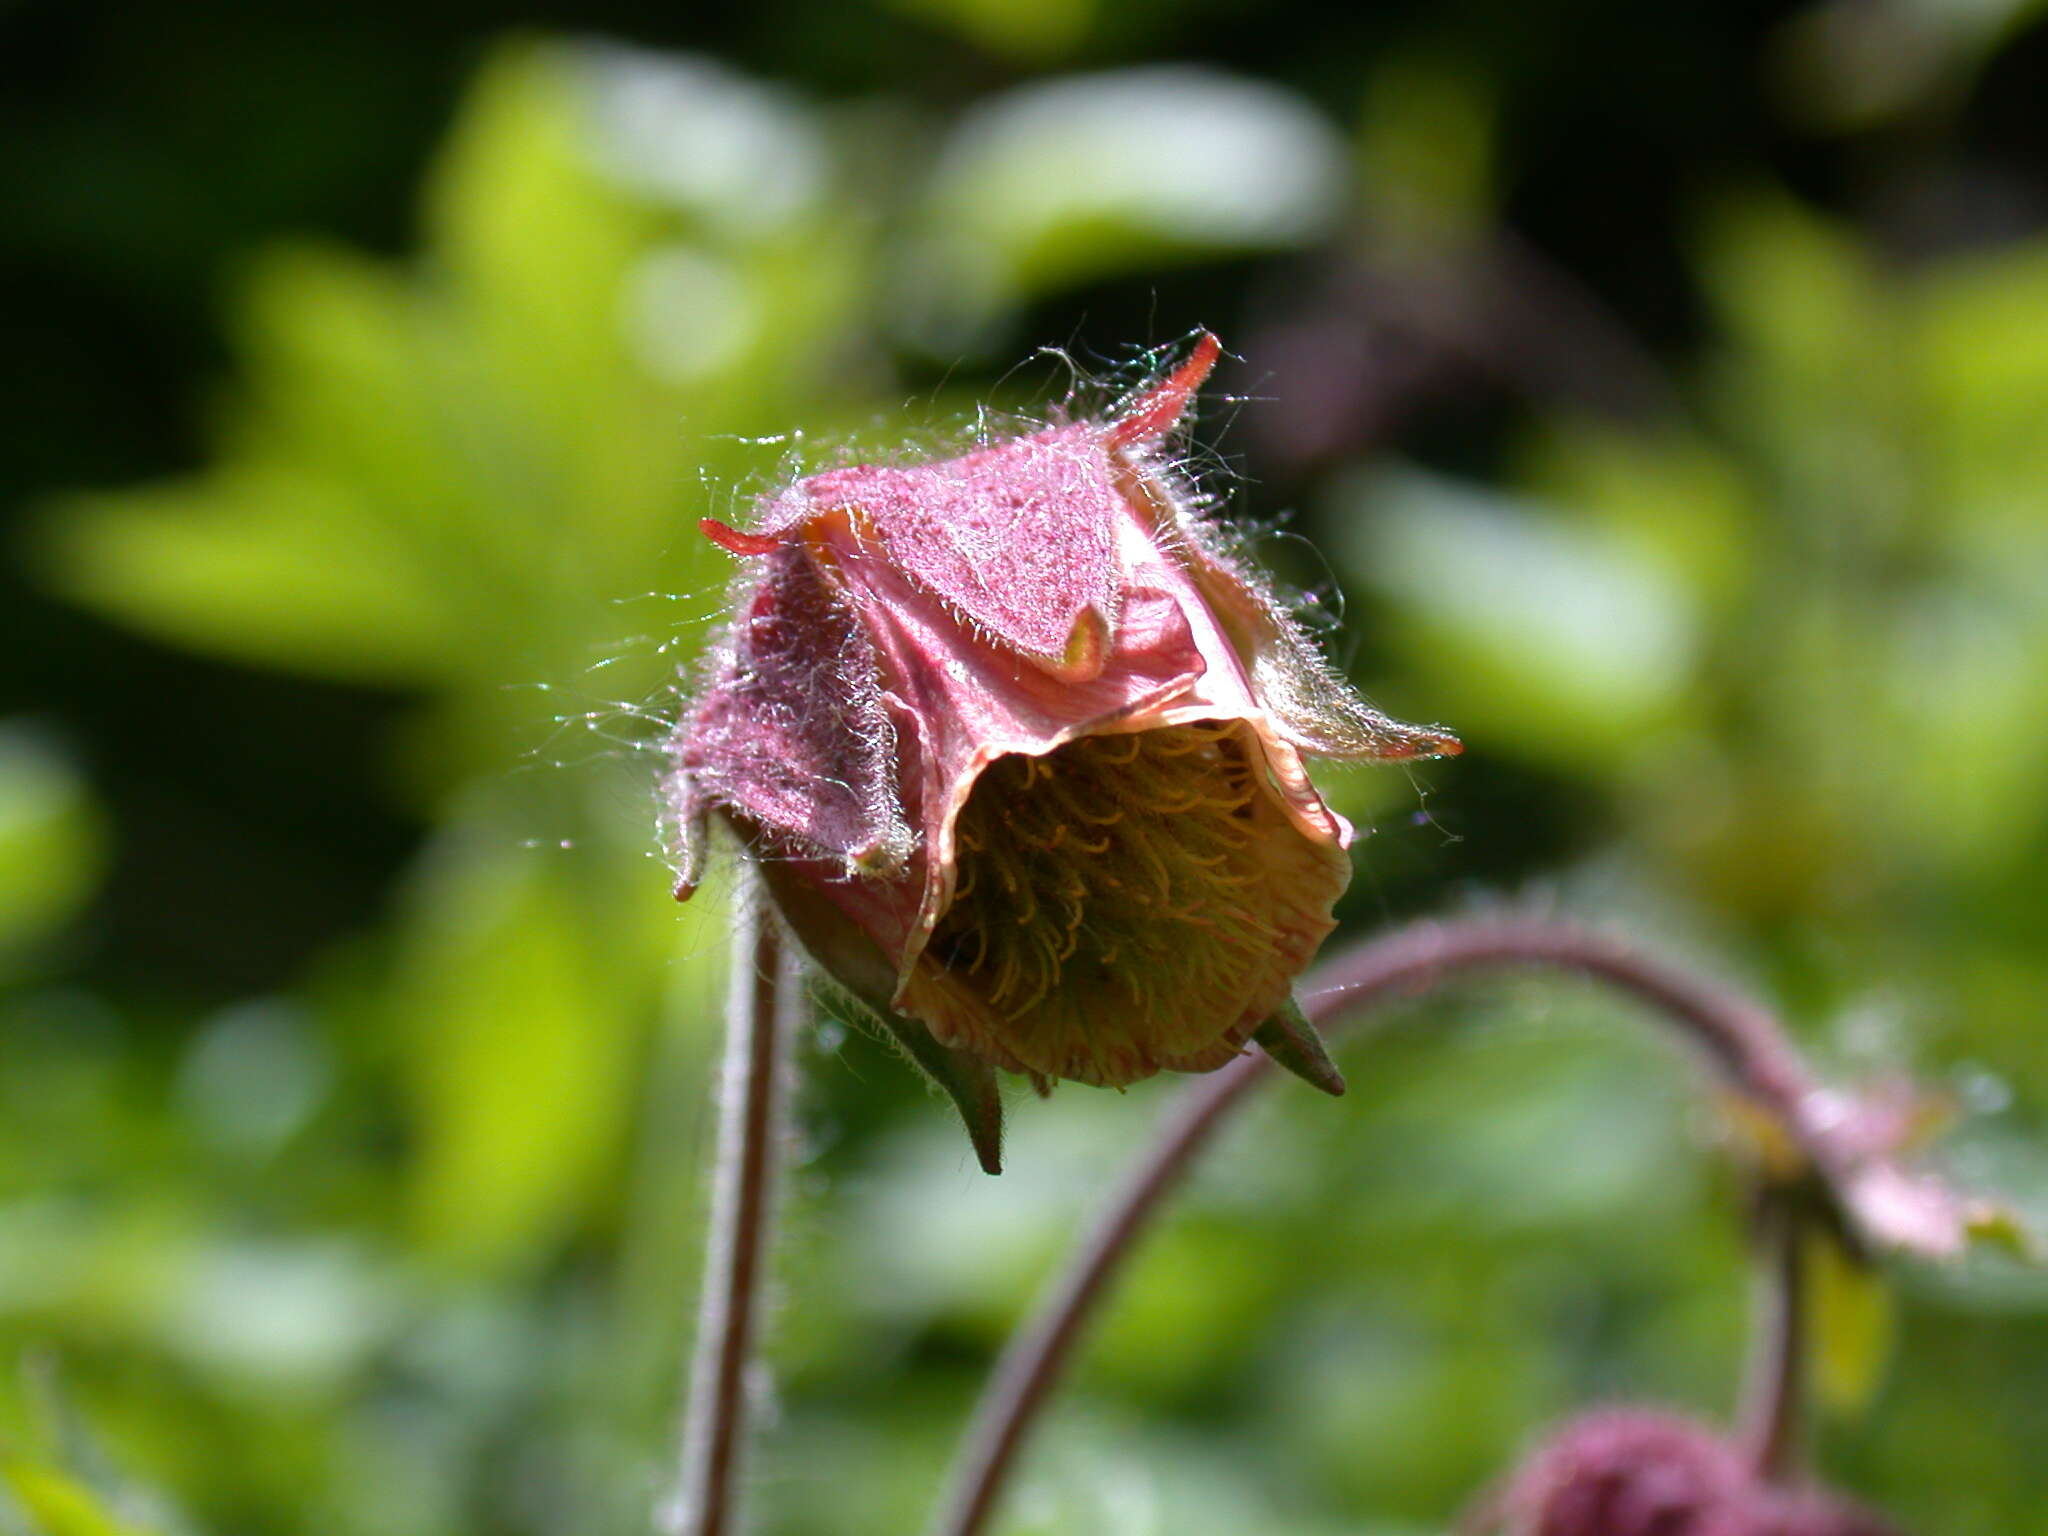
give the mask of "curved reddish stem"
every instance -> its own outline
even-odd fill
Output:
[[[1456,974],[1515,968],[1547,968],[1589,976],[1637,999],[1693,1043],[1727,1085],[1761,1109],[1818,1169],[1830,1163],[1824,1139],[1811,1122],[1812,1080],[1773,1016],[1741,995],[1649,956],[1622,941],[1571,923],[1539,919],[1474,919],[1417,923],[1361,944],[1320,967],[1304,986],[1303,1011],[1317,1024],[1336,1028],[1386,1003],[1422,993]],[[1275,1070],[1268,1057],[1253,1052],[1195,1083],[1172,1105],[1162,1126],[997,1363],[966,1431],[931,1536],[974,1536],[983,1531],[1024,1441],[1114,1275],[1150,1219],[1230,1112]]]

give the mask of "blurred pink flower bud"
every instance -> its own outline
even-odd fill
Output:
[[[1567,1425],[1516,1472],[1499,1502],[1498,1529],[1516,1536],[1744,1536],[1750,1527],[1732,1522],[1748,1475],[1734,1451],[1705,1429],[1684,1420],[1636,1410],[1612,1410],[1588,1415]]]
[[[1899,1536],[1894,1526],[1821,1490],[1782,1487],[1761,1479],[1735,1447],[1712,1430],[1681,1417],[1622,1407],[1594,1412],[1568,1423],[1524,1462],[1503,1488],[1462,1524],[1461,1530],[1499,1532],[1504,1536]]]
[[[999,1126],[993,1068],[1026,1074],[1043,1091],[1057,1078],[1118,1087],[1159,1072],[1214,1070],[1258,1035],[1282,1061],[1334,1091],[1342,1084],[1290,1006],[1291,984],[1333,925],[1331,907],[1349,881],[1348,828],[1308,781],[1303,755],[1402,760],[1460,750],[1446,732],[1402,725],[1367,708],[1328,668],[1265,583],[1227,554],[1163,449],[1220,351],[1205,334],[1187,362],[1107,421],[1061,424],[942,462],[902,467],[853,466],[809,477],[768,500],[750,533],[706,521],[708,536],[755,562],[703,689],[674,737],[670,806],[684,832],[680,896],[692,889],[705,814],[722,815],[759,861],[773,898],[818,967],[870,1009],[961,1104],[984,1165],[994,1170]]]

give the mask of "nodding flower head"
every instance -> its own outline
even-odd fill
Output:
[[[1335,1092],[1342,1083],[1290,1003],[1291,984],[1333,925],[1331,909],[1349,879],[1349,828],[1309,783],[1304,755],[1390,760],[1456,753],[1455,738],[1378,715],[1332,673],[1263,580],[1234,560],[1177,475],[1165,449],[1220,349],[1204,334],[1185,364],[1103,421],[1071,421],[934,464],[846,467],[803,480],[767,500],[750,532],[706,520],[706,535],[749,561],[730,630],[674,740],[668,806],[682,832],[682,896],[691,890],[706,815],[724,818],[758,861],[772,898],[820,970],[868,1008],[961,1105],[984,1165],[994,1172],[999,1121],[992,1069],[1119,1087],[1164,1070],[1210,1071],[1257,1039],[1284,1063]]]
[[[1900,1536],[1895,1528],[1878,1516],[1816,1488],[1779,1486],[1761,1477],[1738,1449],[1713,1431],[1684,1418],[1633,1408],[1594,1411],[1566,1425],[1458,1528],[1469,1536],[1491,1531],[1506,1536]]]

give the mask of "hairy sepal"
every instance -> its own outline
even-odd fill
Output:
[[[1396,761],[1459,755],[1464,748],[1456,736],[1442,727],[1409,725],[1374,709],[1332,669],[1267,581],[1249,570],[1227,551],[1225,531],[1198,513],[1168,465],[1139,452],[1125,459],[1120,484],[1128,503],[1148,519],[1161,546],[1168,549],[1209,608],[1276,731],[1301,752],[1338,761]]]
[[[859,874],[899,869],[911,858],[914,842],[897,790],[895,730],[883,702],[873,646],[840,597],[799,545],[776,545],[765,557],[766,569],[745,588],[728,636],[714,657],[711,679],[677,734],[671,803],[686,851],[702,841],[692,834],[708,804],[732,811],[743,827]]]
[[[1291,998],[1253,1032],[1252,1038],[1277,1065],[1321,1091],[1334,1097],[1343,1096],[1347,1085],[1315,1027],[1306,1017],[1296,1000]]]
[[[1255,687],[1276,727],[1295,747],[1313,756],[1342,761],[1399,761],[1460,755],[1462,742],[1442,727],[1409,725],[1374,709],[1331,669],[1313,642],[1264,583],[1242,571],[1220,554],[1202,548],[1200,538],[1188,539],[1189,572],[1207,596],[1246,663]]]
[[[772,900],[812,965],[813,974],[826,994],[857,1022],[865,1023],[891,1041],[958,1108],[980,1167],[991,1176],[1001,1173],[1002,1105],[995,1067],[985,1059],[940,1043],[921,1022],[905,1018],[890,1003],[896,980],[893,965],[874,940],[823,894],[816,876],[787,861],[763,860],[762,874]]]
[[[797,523],[844,517],[867,554],[885,561],[921,594],[944,604],[953,620],[1060,677],[1082,680],[1099,668],[1103,638],[1119,623],[1122,596],[1115,527],[1120,511],[1112,464],[1091,424],[1071,424],[1015,439],[946,462],[912,467],[855,466],[812,477],[770,515]]]

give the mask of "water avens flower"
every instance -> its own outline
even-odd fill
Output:
[[[1466,1536],[1822,1536],[1901,1536],[1885,1518],[1814,1486],[1777,1484],[1761,1477],[1733,1443],[1706,1426],[1673,1415],[1637,1408],[1600,1409],[1569,1422],[1531,1455],[1502,1488],[1456,1526]]]
[[[722,817],[757,860],[783,917],[823,973],[866,1007],[959,1102],[985,1167],[995,1168],[1000,1115],[994,1069],[1120,1088],[1160,1071],[1211,1071],[1254,1042],[1331,1092],[1342,1082],[1290,1001],[1292,983],[1334,925],[1330,910],[1348,882],[1350,829],[1310,784],[1304,756],[1394,760],[1457,752],[1445,731],[1402,725],[1370,709],[1330,670],[1267,584],[1232,555],[1167,450],[1219,348],[1206,334],[1184,364],[1105,419],[1064,422],[937,463],[842,468],[810,477],[765,500],[751,531],[705,521],[712,540],[748,561],[731,627],[674,739],[668,802],[682,834],[681,896],[693,888],[706,817]]]

